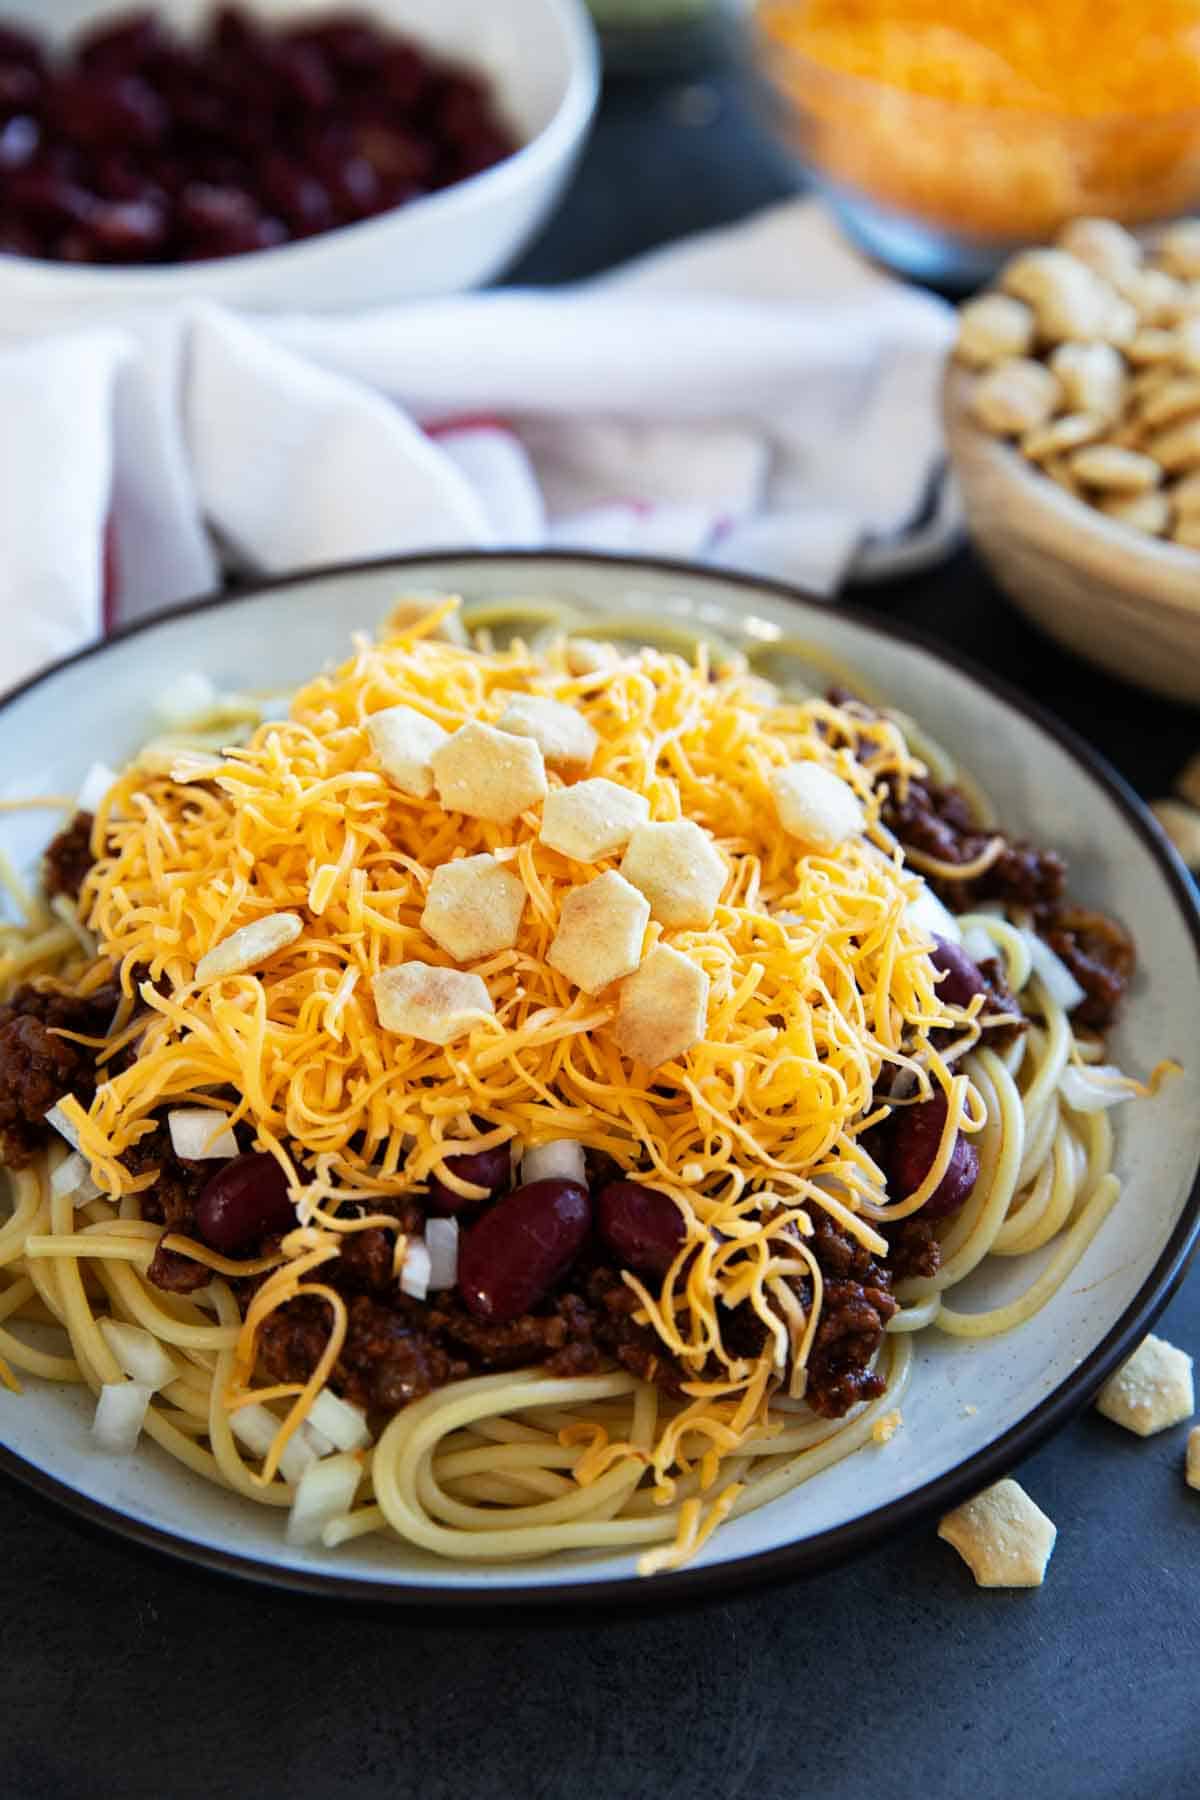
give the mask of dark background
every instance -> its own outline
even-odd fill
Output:
[[[1021,1480],[1060,1528],[1045,1588],[1034,1592],[982,1592],[930,1524],[843,1570],[680,1613],[638,1613],[484,1625],[293,1597],[211,1576],[104,1536],[9,1482],[0,1480],[3,1719],[0,1800],[34,1797],[342,1797],[679,1797],[936,1797],[1172,1800],[1200,1794],[1196,1717],[1200,1688],[1200,1497],[1183,1486],[1184,1427],[1144,1443],[1089,1412],[1020,1469]],[[734,219],[792,190],[793,179],[756,127],[732,75],[695,83],[612,82],[574,192],[514,278],[547,283],[586,275],[676,236]],[[956,645],[1058,710],[1151,797],[1200,743],[1200,713],[1147,697],[1092,672],[1024,626],[966,551],[936,572],[867,590],[865,600]],[[1159,1327],[1184,1348],[1200,1344],[1200,1281],[1192,1279]]]

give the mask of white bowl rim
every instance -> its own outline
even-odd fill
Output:
[[[0,258],[0,279],[6,267],[19,269],[24,279],[39,284],[121,286],[127,295],[145,287],[147,300],[172,282],[180,283],[191,273],[281,266],[284,258],[295,264],[353,238],[356,243],[403,217],[424,220],[444,217],[499,196],[548,164],[552,166],[587,129],[599,99],[601,63],[597,34],[583,0],[546,0],[558,16],[567,35],[569,68],[565,91],[552,117],[536,135],[494,165],[442,188],[369,217],[263,249],[195,262],[174,262],[159,264],[75,264],[47,258],[10,254]]]
[[[626,1578],[515,1590],[504,1585],[444,1588],[413,1581],[389,1583],[268,1564],[223,1548],[193,1542],[94,1500],[0,1444],[0,1470],[89,1523],[198,1567],[251,1582],[336,1599],[495,1618],[498,1609],[514,1620],[552,1608],[661,1610],[681,1602],[732,1597],[759,1585],[822,1572],[960,1502],[1008,1473],[1086,1406],[1104,1381],[1141,1341],[1180,1284],[1200,1244],[1200,1161],[1179,1217],[1149,1275],[1105,1336],[1051,1393],[1006,1432],[949,1470],[901,1497],[805,1539],[727,1562],[658,1575],[652,1582]],[[669,576],[699,585],[734,585],[812,612],[826,612],[828,602],[782,582],[675,559],[555,550],[478,551],[453,548],[324,565],[252,581],[146,616],[48,666],[0,695],[0,711],[72,665],[103,656],[107,648],[185,616],[212,612],[300,585],[395,570],[398,576],[437,564],[582,565]],[[870,633],[917,647],[975,682],[1058,743],[1090,781],[1117,807],[1155,862],[1200,961],[1200,895],[1170,842],[1136,792],[1104,757],[1055,715],[1002,679],[923,631],[855,604],[845,604],[838,612]]]

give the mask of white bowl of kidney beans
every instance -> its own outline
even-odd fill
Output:
[[[461,291],[494,276],[533,234],[559,196],[589,125],[599,83],[595,41],[581,0],[374,0],[349,8],[324,0],[244,0],[235,5],[166,0],[145,9],[93,0],[0,0],[0,333],[22,334],[186,296],[263,309],[328,310]]]

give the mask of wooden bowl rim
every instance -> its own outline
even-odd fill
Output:
[[[1108,547],[1132,576],[1137,571],[1148,582],[1156,570],[1171,576],[1174,591],[1151,592],[1144,586],[1122,582],[1118,591],[1123,602],[1161,613],[1164,609],[1185,617],[1200,615],[1200,550],[1147,536],[1108,516],[1058,485],[1027,459],[1009,441],[988,433],[969,416],[968,397],[974,372],[950,360],[943,383],[943,409],[950,461],[965,489],[983,467],[1007,485],[1016,500],[1047,523],[1061,527],[1063,535],[1054,548],[1064,563],[1081,560],[1072,553],[1072,539],[1088,539],[1093,561],[1096,550]],[[1179,581],[1193,578],[1197,587],[1193,597],[1178,591]],[[973,472],[965,470],[968,454],[975,465]],[[1118,592],[1115,579],[1109,591]]]

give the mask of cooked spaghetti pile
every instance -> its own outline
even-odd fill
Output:
[[[945,1140],[982,1122],[965,1082],[929,1043],[934,1029],[977,1037],[978,1002],[962,1012],[939,1001],[925,933],[907,914],[920,888],[878,818],[876,783],[922,773],[894,722],[816,700],[787,705],[739,663],[713,671],[701,647],[693,661],[647,649],[586,675],[570,674],[564,648],[473,651],[436,638],[437,614],[398,636],[360,645],[350,662],[297,693],[288,720],[262,725],[247,745],[211,759],[181,757],[173,778],[130,767],[98,810],[81,910],[106,963],[119,965],[125,1002],[103,1056],[137,1045],[136,1059],[101,1084],[91,1111],[63,1102],[99,1187],[117,1196],[150,1184],[120,1160],[172,1105],[213,1104],[214,1089],[242,1096],[229,1112],[283,1163],[300,1218],[334,1232],[363,1226],[362,1203],[398,1190],[420,1193],[431,1175],[460,1188],[445,1159],[501,1143],[574,1139],[670,1193],[684,1216],[687,1236],[660,1287],[626,1274],[660,1340],[697,1378],[688,1388],[715,1446],[732,1449],[765,1427],[767,1395],[785,1368],[795,1397],[820,1315],[821,1272],[805,1244],[815,1206],[876,1255],[887,1251],[876,1224],[915,1211],[925,1195],[886,1198],[882,1174],[858,1141],[885,1073],[910,1069],[923,1095],[937,1082],[951,1100]],[[645,797],[652,821],[691,820],[709,835],[729,871],[710,923],[701,929],[648,925],[643,951],[669,943],[710,978],[705,1035],[684,1055],[653,1070],[622,1054],[613,1031],[617,992],[583,993],[548,960],[566,898],[622,859],[578,863],[539,840],[539,808],[499,826],[402,792],[378,770],[365,727],[371,714],[404,703],[452,732],[470,721],[496,722],[516,693],[565,702],[588,719],[599,741],[588,772]],[[527,898],[515,946],[474,963],[495,1010],[444,1047],[385,1032],[371,995],[380,972],[413,959],[455,967],[420,925],[433,872],[453,858],[490,852],[519,878]],[[771,772],[807,760],[832,770],[860,797],[867,831],[819,854],[779,829]],[[197,985],[196,965],[240,926],[285,912],[300,916],[301,934],[257,970]],[[747,1299],[768,1331],[767,1350],[751,1361],[723,1344],[722,1319]],[[685,1461],[686,1432],[673,1431],[654,1459],[661,1479]],[[283,1268],[269,1286],[275,1305],[295,1296],[293,1271]],[[814,1303],[804,1309],[785,1276],[811,1279]],[[300,1234],[286,1246],[312,1265],[317,1239]]]

